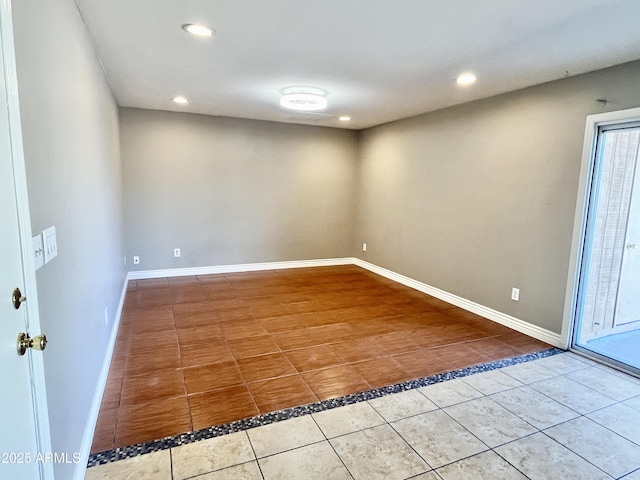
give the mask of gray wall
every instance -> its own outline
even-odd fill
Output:
[[[51,225],[57,226],[58,256],[37,272],[41,325],[50,340],[44,355],[53,448],[57,452],[79,452],[124,280],[122,229],[121,173],[119,157],[117,107],[73,0],[21,0],[13,2],[17,64],[31,217],[34,234]],[[71,479],[76,465],[56,464],[56,478]],[[109,325],[105,327],[104,308],[109,312]]]
[[[123,108],[120,113],[121,147],[124,175],[126,250],[130,269],[158,269],[352,256],[354,232],[357,133],[352,131],[190,114]],[[182,257],[174,259],[173,248],[181,248]],[[140,256],[140,265],[132,265],[132,255]]]
[[[356,248],[360,251],[362,242],[368,242],[368,252],[357,254],[365,260],[550,330],[560,334],[586,115],[640,106],[640,61],[388,124],[361,132]],[[510,300],[511,287],[521,288],[519,303]],[[597,102],[599,98],[609,99],[605,108]]]

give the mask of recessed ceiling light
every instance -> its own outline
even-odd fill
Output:
[[[177,96],[172,99],[172,100],[174,103],[182,105],[185,105],[189,103],[187,99],[183,96]]]
[[[339,119],[341,121],[346,122],[351,120],[351,117],[346,115],[342,115],[344,116],[340,116]]]
[[[328,104],[327,100],[325,97],[327,91],[314,87],[289,87],[282,90],[283,94],[280,99],[280,105],[284,108],[300,111],[316,111],[325,109]]]
[[[205,37],[209,37],[214,34],[214,30],[209,27],[205,25],[199,24],[182,24],[182,29],[191,34],[197,36]]]
[[[460,85],[470,85],[476,82],[477,79],[475,75],[471,73],[462,73],[456,80],[456,82]]]

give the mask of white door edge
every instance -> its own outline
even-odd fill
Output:
[[[32,234],[27,187],[27,181],[23,149],[15,56],[11,4],[11,0],[0,0],[0,32],[5,64],[5,76],[9,123],[13,157],[14,177],[22,257],[25,293],[28,299],[26,304],[29,331],[40,333],[40,322],[34,261],[31,242]],[[37,440],[39,452],[44,453],[52,452],[45,380],[43,355],[30,355],[31,359],[32,382]],[[41,473],[46,480],[54,479],[53,463],[44,461],[41,465]]]
[[[561,341],[566,348],[570,347],[574,328],[579,282],[581,272],[587,216],[587,212],[591,191],[590,187],[593,175],[598,127],[640,119],[640,107],[618,111],[586,116],[586,123],[575,213],[569,266],[568,271],[561,335]]]

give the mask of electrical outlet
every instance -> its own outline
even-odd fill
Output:
[[[365,252],[367,251],[367,244],[365,243],[363,243],[362,247],[362,251]]]
[[[140,257],[138,256],[133,256],[133,264],[136,265],[140,264]]]
[[[175,248],[174,251],[174,257],[176,257],[176,258],[181,256],[181,252],[180,248]]]
[[[511,299],[515,301],[519,301],[520,290],[519,289],[514,287],[513,289],[512,287]]]

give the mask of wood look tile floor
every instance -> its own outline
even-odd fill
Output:
[[[106,389],[92,446],[93,453],[179,434],[303,404],[324,400],[430,375],[549,348],[547,344],[355,266],[337,266],[130,281]]]

